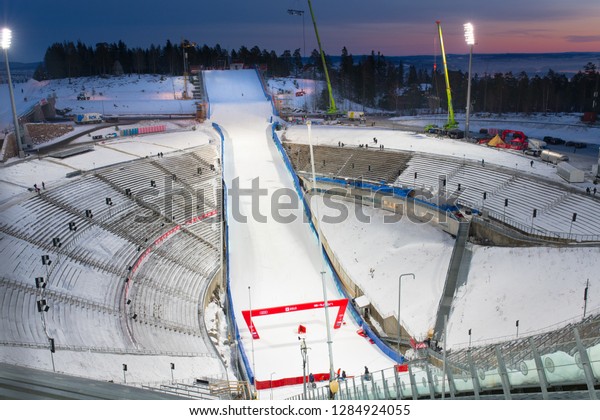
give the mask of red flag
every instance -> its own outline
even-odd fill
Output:
[[[306,327],[300,324],[298,327],[298,329],[297,333],[300,334],[305,334],[306,332]]]

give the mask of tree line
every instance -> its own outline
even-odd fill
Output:
[[[524,71],[517,74],[511,72],[479,75],[473,74],[471,80],[471,112],[508,113],[560,112],[576,112],[599,111],[600,72],[595,64],[589,62],[579,71],[571,77],[549,70],[546,75],[538,75],[530,76]],[[443,71],[418,69],[414,65],[406,66],[401,62],[396,64],[379,53],[375,53],[355,59],[344,47],[342,51],[340,65],[333,67],[332,83],[340,96],[368,107],[407,113],[428,109],[433,112],[437,110],[447,110],[446,88]],[[468,73],[460,71],[448,71],[454,109],[465,112],[467,103]]]
[[[272,77],[286,77],[290,76],[324,78],[320,53],[316,50],[304,61],[299,49],[287,50],[280,54],[254,46],[250,49],[244,46],[228,51],[217,44],[213,47],[196,45],[186,40],[175,43],[167,40],[164,46],[152,45],[148,48],[130,48],[122,41],[115,43],[97,43],[94,48],[79,41],[56,43],[47,48],[43,62],[35,72],[34,78],[38,80],[117,74],[159,74],[180,75],[184,73],[184,53],[188,65],[206,68],[227,68],[231,62],[240,62],[247,66],[260,66]],[[332,57],[326,57],[333,87],[336,96],[370,108],[407,113],[428,109],[434,112],[447,109],[444,75],[441,71],[420,69],[390,60],[379,52],[355,57],[344,46],[338,61],[334,66]],[[598,111],[600,73],[594,63],[589,63],[572,77],[549,70],[547,74],[531,76],[524,72],[515,74],[511,72],[479,75],[472,75],[471,108],[473,112],[507,113],[558,112],[575,112]],[[466,110],[468,74],[461,71],[448,71],[455,110]],[[322,107],[326,106],[326,93],[321,98]]]

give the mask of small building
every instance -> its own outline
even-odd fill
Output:
[[[577,168],[566,162],[560,162],[557,166],[557,174],[568,182],[571,183],[580,183],[584,182],[584,171]]]

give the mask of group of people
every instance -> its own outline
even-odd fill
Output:
[[[38,187],[37,183],[33,185],[35,192],[39,194],[41,193],[41,189]],[[45,183],[43,182],[40,184],[42,185],[42,189],[44,190],[46,189],[45,187]]]
[[[369,146],[369,145],[365,143],[366,144],[359,144],[358,147],[361,148],[368,148]],[[346,144],[338,140],[338,147],[344,147],[345,145]],[[384,149],[384,145],[383,144],[379,144],[379,149],[382,150]],[[376,138],[373,138],[374,143],[377,144],[378,142]]]
[[[586,190],[587,195],[589,195],[593,193],[594,197],[595,196],[597,192],[597,188],[595,187],[594,186],[593,190],[589,187],[587,187]]]
[[[345,371],[346,370],[341,370],[341,368],[337,368],[339,369],[335,372],[335,379],[339,381],[344,381],[347,379],[347,375]],[[369,370],[367,366],[364,367],[363,379],[368,381],[371,380],[371,376]],[[315,379],[315,375],[311,372],[308,377],[310,386],[313,388],[316,388]]]

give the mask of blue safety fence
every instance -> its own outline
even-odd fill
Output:
[[[455,205],[446,204],[442,205],[438,205],[422,199],[410,197],[411,193],[415,190],[391,186],[384,184],[378,184],[357,179],[346,179],[326,177],[321,177],[317,176],[316,179],[318,182],[322,182],[339,185],[345,188],[352,187],[364,189],[373,191],[375,193],[385,194],[403,198],[409,198],[420,204],[441,212],[450,213],[452,218],[456,218],[452,213],[457,211],[460,209]]]
[[[225,237],[224,239],[227,251],[225,257],[227,274],[226,277],[226,291],[230,305],[230,309],[229,313],[234,329],[234,334],[242,361],[244,368],[247,373],[250,383],[254,384],[255,382],[254,373],[244,347],[239,330],[237,320],[235,314],[233,301],[231,292],[230,281],[229,248],[229,241],[227,213],[228,203],[228,193],[226,184],[222,181],[223,187],[223,213],[225,217]],[[221,142],[221,166],[224,167],[224,135],[222,130],[218,124],[212,122],[212,126],[219,135]]]
[[[361,316],[351,302],[347,309],[358,325],[362,328],[365,333],[382,352],[391,359],[398,363],[403,363],[405,360],[403,356],[390,347],[375,334]],[[299,180],[275,130],[276,124],[272,124],[272,138],[284,161],[286,167],[293,179],[295,190],[303,202],[305,211],[308,216],[309,223],[314,234],[317,235],[315,227],[312,221],[310,208],[304,197]],[[333,267],[334,266],[323,248],[321,251],[331,272],[338,291],[346,298],[352,302],[352,298],[347,294],[339,277]],[[376,186],[376,184],[371,185]]]
[[[376,193],[386,194],[404,198],[408,196],[413,190],[390,186],[385,184],[378,184],[356,179],[347,179],[324,177],[317,176],[316,179],[319,182],[323,182],[333,184],[337,184],[346,188],[348,187],[352,187],[370,190]]]

